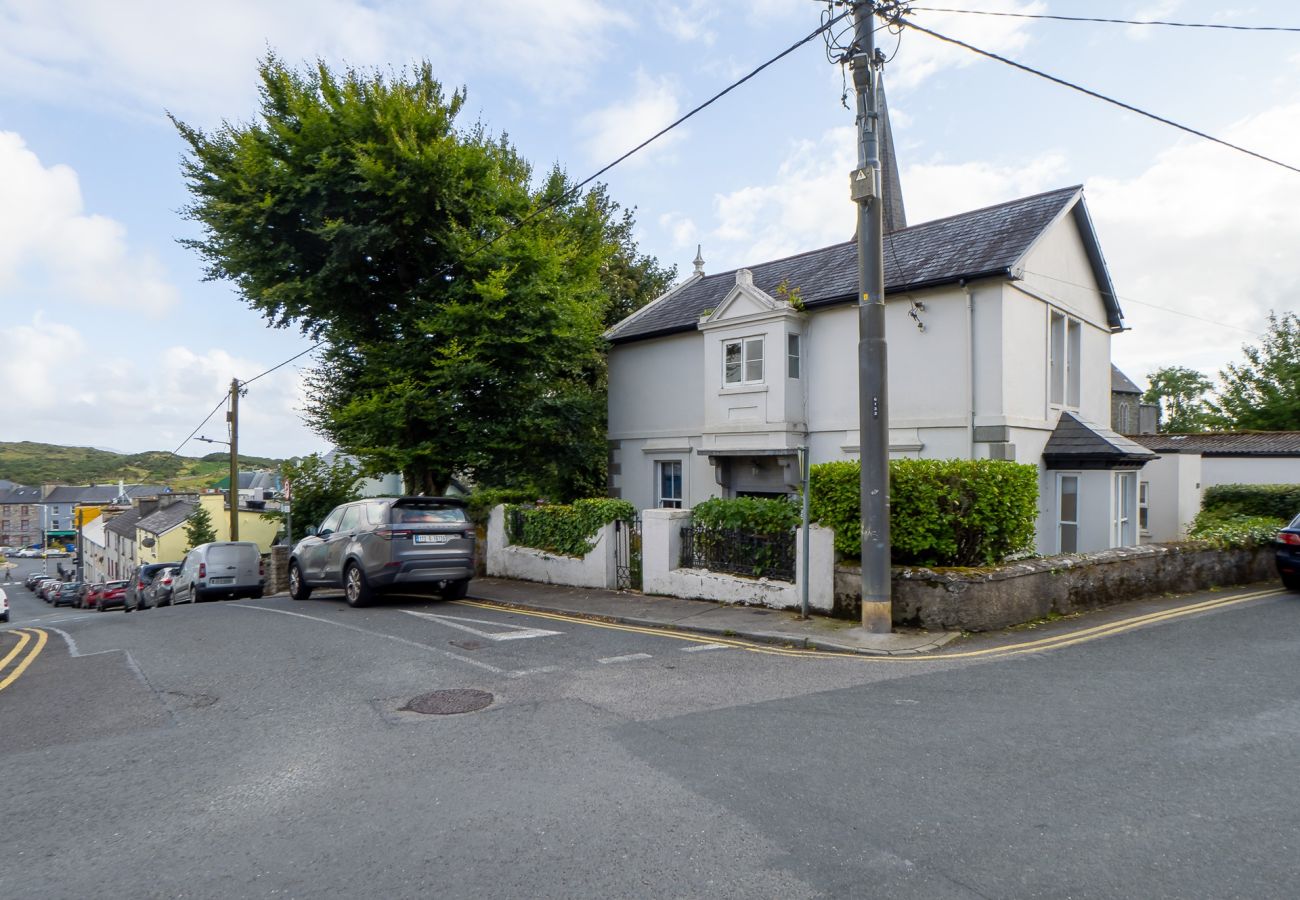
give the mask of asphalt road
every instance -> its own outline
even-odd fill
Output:
[[[412,597],[357,611],[325,593],[301,604],[284,598],[202,604],[140,613],[55,611],[15,585],[11,628],[49,635],[43,650],[0,694],[0,898],[140,897],[888,897],[892,898],[1293,897],[1300,872],[1298,817],[1300,599],[1281,595],[1040,654],[953,660],[822,659]],[[492,695],[486,709],[459,715],[421,715],[401,708],[425,692],[469,689]],[[20,640],[0,630],[0,660]]]

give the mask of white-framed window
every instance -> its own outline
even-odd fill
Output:
[[[762,383],[764,379],[763,358],[763,339],[761,336],[725,341],[723,357],[724,365],[724,386]]]
[[[660,508],[683,508],[683,463],[679,460],[662,460],[655,463],[656,490],[656,506]]]
[[[1057,474],[1058,553],[1073,553],[1078,551],[1079,495],[1080,476],[1072,474]]]
[[[1053,310],[1050,314],[1049,345],[1049,400],[1052,405],[1078,408],[1080,404],[1082,348],[1082,323],[1078,320]]]
[[[1149,495],[1150,483],[1147,481],[1140,481],[1138,487],[1138,522],[1139,528],[1142,533],[1149,533]]]
[[[1136,472],[1116,472],[1114,480],[1114,518],[1113,546],[1131,546],[1137,543],[1134,529],[1133,506],[1136,495]]]
[[[801,336],[798,334],[787,334],[787,375],[789,378],[796,379],[800,378],[801,362]]]

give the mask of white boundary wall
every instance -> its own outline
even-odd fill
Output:
[[[604,526],[596,533],[593,549],[585,556],[580,558],[558,555],[537,549],[507,544],[504,505],[499,505],[491,510],[488,524],[486,570],[489,576],[580,587],[614,589],[616,585],[615,527],[613,522]]]
[[[692,511],[676,509],[646,509],[642,514],[643,593],[785,609],[801,607],[800,585],[766,579],[751,579],[699,569],[680,568],[681,544],[681,528],[691,525]],[[834,549],[833,530],[813,525],[809,537],[809,607],[824,612],[831,612],[834,600]],[[802,528],[796,535],[797,548],[796,573],[802,575]]]

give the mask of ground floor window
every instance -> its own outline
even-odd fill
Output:
[[[1073,553],[1078,551],[1079,497],[1079,475],[1059,474],[1057,478],[1058,540],[1058,553]]]
[[[656,461],[656,505],[660,508],[683,508],[683,463],[679,460]]]
[[[1138,522],[1140,531],[1144,533],[1149,533],[1149,491],[1150,485],[1148,481],[1139,481],[1138,508]]]
[[[1136,497],[1136,472],[1116,472],[1114,484],[1115,491],[1114,510],[1114,537],[1113,546],[1131,546],[1137,543],[1134,529],[1133,508]]]

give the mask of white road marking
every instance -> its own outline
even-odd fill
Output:
[[[652,658],[651,654],[641,653],[598,659],[597,661],[602,664],[611,664]]]
[[[242,608],[302,618],[321,623],[353,631],[370,636],[382,638],[445,656],[496,674],[505,674],[505,670],[480,661],[432,646],[407,639],[327,619],[300,613],[240,603],[227,603],[226,606]]]
[[[488,620],[454,617],[410,610],[403,610],[406,614],[435,621],[488,640],[499,642],[557,635],[563,632],[533,628]],[[464,623],[471,623],[508,629],[510,631],[487,631],[476,628]]]
[[[536,668],[509,672],[507,677],[514,679],[525,677],[538,674],[543,674],[560,671],[560,666],[545,666]]]
[[[697,652],[724,649],[733,649],[730,645],[715,643],[707,643],[705,644],[697,644],[684,648],[683,652]]]

